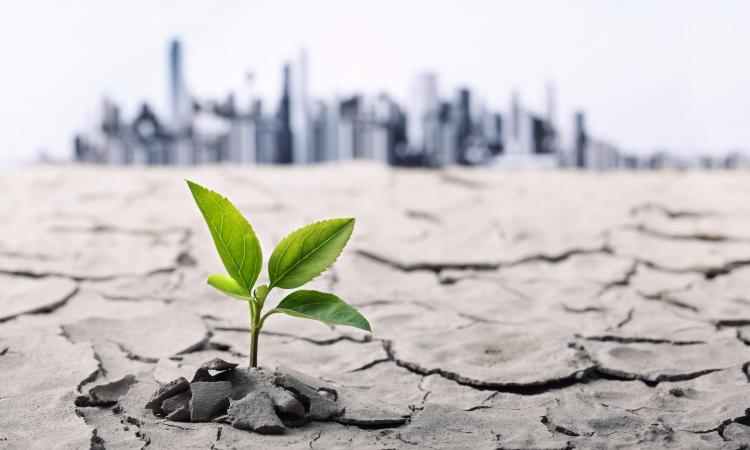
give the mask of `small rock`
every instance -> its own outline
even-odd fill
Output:
[[[191,381],[191,382],[211,382],[216,381],[215,377],[209,373],[209,369],[201,367],[197,369]]]
[[[256,391],[249,394],[242,399],[237,401],[233,401],[228,410],[228,414],[231,419],[231,425],[235,428],[252,431],[262,434],[281,434],[285,432],[285,427],[275,412],[273,403],[270,398],[266,393]]]
[[[203,369],[222,371],[233,369],[239,365],[236,363],[231,363],[221,359],[217,357],[209,361],[203,363],[200,367]]]
[[[189,402],[191,397],[191,393],[188,389],[188,391],[184,391],[177,395],[163,401],[161,408],[164,413],[168,415],[182,408],[189,408]]]
[[[220,374],[217,378],[224,379],[231,382],[233,388],[231,396],[232,400],[240,400],[246,396],[251,392],[258,391],[262,391],[267,393],[277,410],[283,415],[285,420],[290,419],[298,419],[305,418],[306,410],[304,406],[294,395],[284,388],[277,386],[274,382],[276,374],[265,371],[259,368],[240,368]]]
[[[291,391],[303,398],[303,402],[310,404],[307,413],[309,418],[313,420],[324,421],[343,414],[343,408],[336,401],[337,395],[335,390],[321,381],[290,370],[284,370],[288,373],[283,373],[277,376],[275,380],[275,384]]]
[[[183,377],[179,377],[171,382],[161,386],[145,406],[145,408],[150,409],[157,415],[162,415],[164,414],[161,408],[163,401],[176,395],[190,388],[190,383]]]
[[[225,411],[229,404],[229,397],[232,391],[232,385],[227,381],[219,381],[215,382],[196,382],[190,383],[190,388],[192,395],[190,402],[190,421],[208,421],[214,416]]]

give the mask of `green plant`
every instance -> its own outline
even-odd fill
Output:
[[[259,242],[251,225],[228,199],[191,181],[186,180],[192,194],[206,222],[222,262],[229,276],[215,274],[208,277],[207,283],[230,297],[247,302],[250,315],[250,367],[257,367],[258,343],[260,331],[269,316],[278,313],[321,321],[329,324],[351,326],[370,332],[370,323],[357,310],[333,294],[310,290],[299,290],[291,293],[281,300],[276,307],[261,315],[266,300],[273,289],[292,289],[300,287],[325,271],[338,257],[352,234],[355,222],[354,218],[336,218],[312,223],[294,231],[281,240],[268,261],[269,284],[255,287],[262,265],[262,252]]]

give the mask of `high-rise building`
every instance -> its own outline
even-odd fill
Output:
[[[307,54],[304,49],[300,51],[298,60],[296,64],[292,66],[291,103],[291,128],[293,137],[292,152],[292,162],[295,164],[306,164],[312,161],[312,135],[310,115],[310,103],[308,97],[308,69]]]
[[[359,121],[361,101],[360,97],[354,96],[340,102],[339,107],[339,126],[337,139],[339,151],[338,155],[340,160],[345,161],[350,161],[359,156],[359,152],[361,152],[362,142],[362,136]]]
[[[175,39],[170,42],[169,55],[169,83],[170,127],[175,138],[174,145],[174,163],[178,165],[187,165],[195,162],[194,150],[190,140],[190,128],[192,121],[192,101],[187,90],[183,69],[183,63],[182,46],[179,40]]]
[[[468,157],[468,152],[471,142],[472,127],[471,108],[471,94],[468,89],[463,88],[458,91],[458,97],[456,107],[455,125],[456,153],[455,162],[464,165],[470,164]]]
[[[291,125],[290,95],[291,81],[290,64],[285,64],[283,71],[283,87],[282,94],[277,115],[277,129],[276,152],[272,162],[287,164],[293,162],[293,145]]]
[[[407,111],[407,128],[408,144],[415,152],[423,154],[426,159],[434,158],[436,154],[439,140],[438,117],[440,103],[438,96],[437,78],[434,73],[423,73],[416,78],[412,87],[411,97]]]
[[[587,134],[585,128],[585,116],[583,112],[579,111],[575,113],[574,120],[574,143],[573,154],[575,167],[582,168],[586,167],[586,155],[588,140]]]

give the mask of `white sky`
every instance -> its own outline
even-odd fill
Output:
[[[250,1],[104,0],[43,1],[27,0],[0,5],[0,167],[34,160],[40,148],[57,157],[69,157],[73,132],[93,123],[103,94],[113,97],[130,115],[145,98],[164,112],[167,95],[167,43],[172,36],[181,36],[186,53],[186,77],[191,91],[200,96],[222,96],[244,84],[244,74],[251,68],[256,74],[255,90],[275,103],[280,87],[282,61],[295,57],[302,46],[308,48],[311,94],[326,97],[334,93],[387,91],[403,100],[417,72],[435,70],[443,96],[452,96],[455,88],[465,83],[486,99],[488,106],[506,109],[512,88],[518,88],[523,104],[542,111],[545,82],[553,80],[558,91],[558,121],[569,129],[572,109],[580,107],[587,112],[591,133],[637,153],[665,147],[686,153],[722,153],[733,148],[750,148],[750,1],[551,0],[547,1],[411,0]]]

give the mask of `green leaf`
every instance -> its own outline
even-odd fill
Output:
[[[268,286],[264,285],[260,285],[255,289],[254,296],[257,298],[261,300],[265,300],[266,297],[268,292]]]
[[[333,294],[310,290],[300,290],[291,293],[280,302],[278,306],[268,313],[281,312],[292,316],[317,320],[330,324],[350,326],[371,332],[370,323],[357,310]]]
[[[318,276],[336,260],[352,234],[355,222],[354,218],[342,218],[322,221],[310,224],[296,230],[282,240],[271,255],[268,266],[270,281],[269,288],[278,287],[289,289],[298,287]]]
[[[244,295],[250,296],[252,288],[259,275],[262,264],[262,252],[257,238],[252,227],[231,202],[224,197],[193,182],[186,180],[193,196],[207,224],[222,262],[229,274],[242,287]]]
[[[208,277],[207,283],[221,292],[236,299],[244,301],[249,301],[253,298],[249,296],[244,292],[244,288],[234,279],[225,275],[213,274]]]

